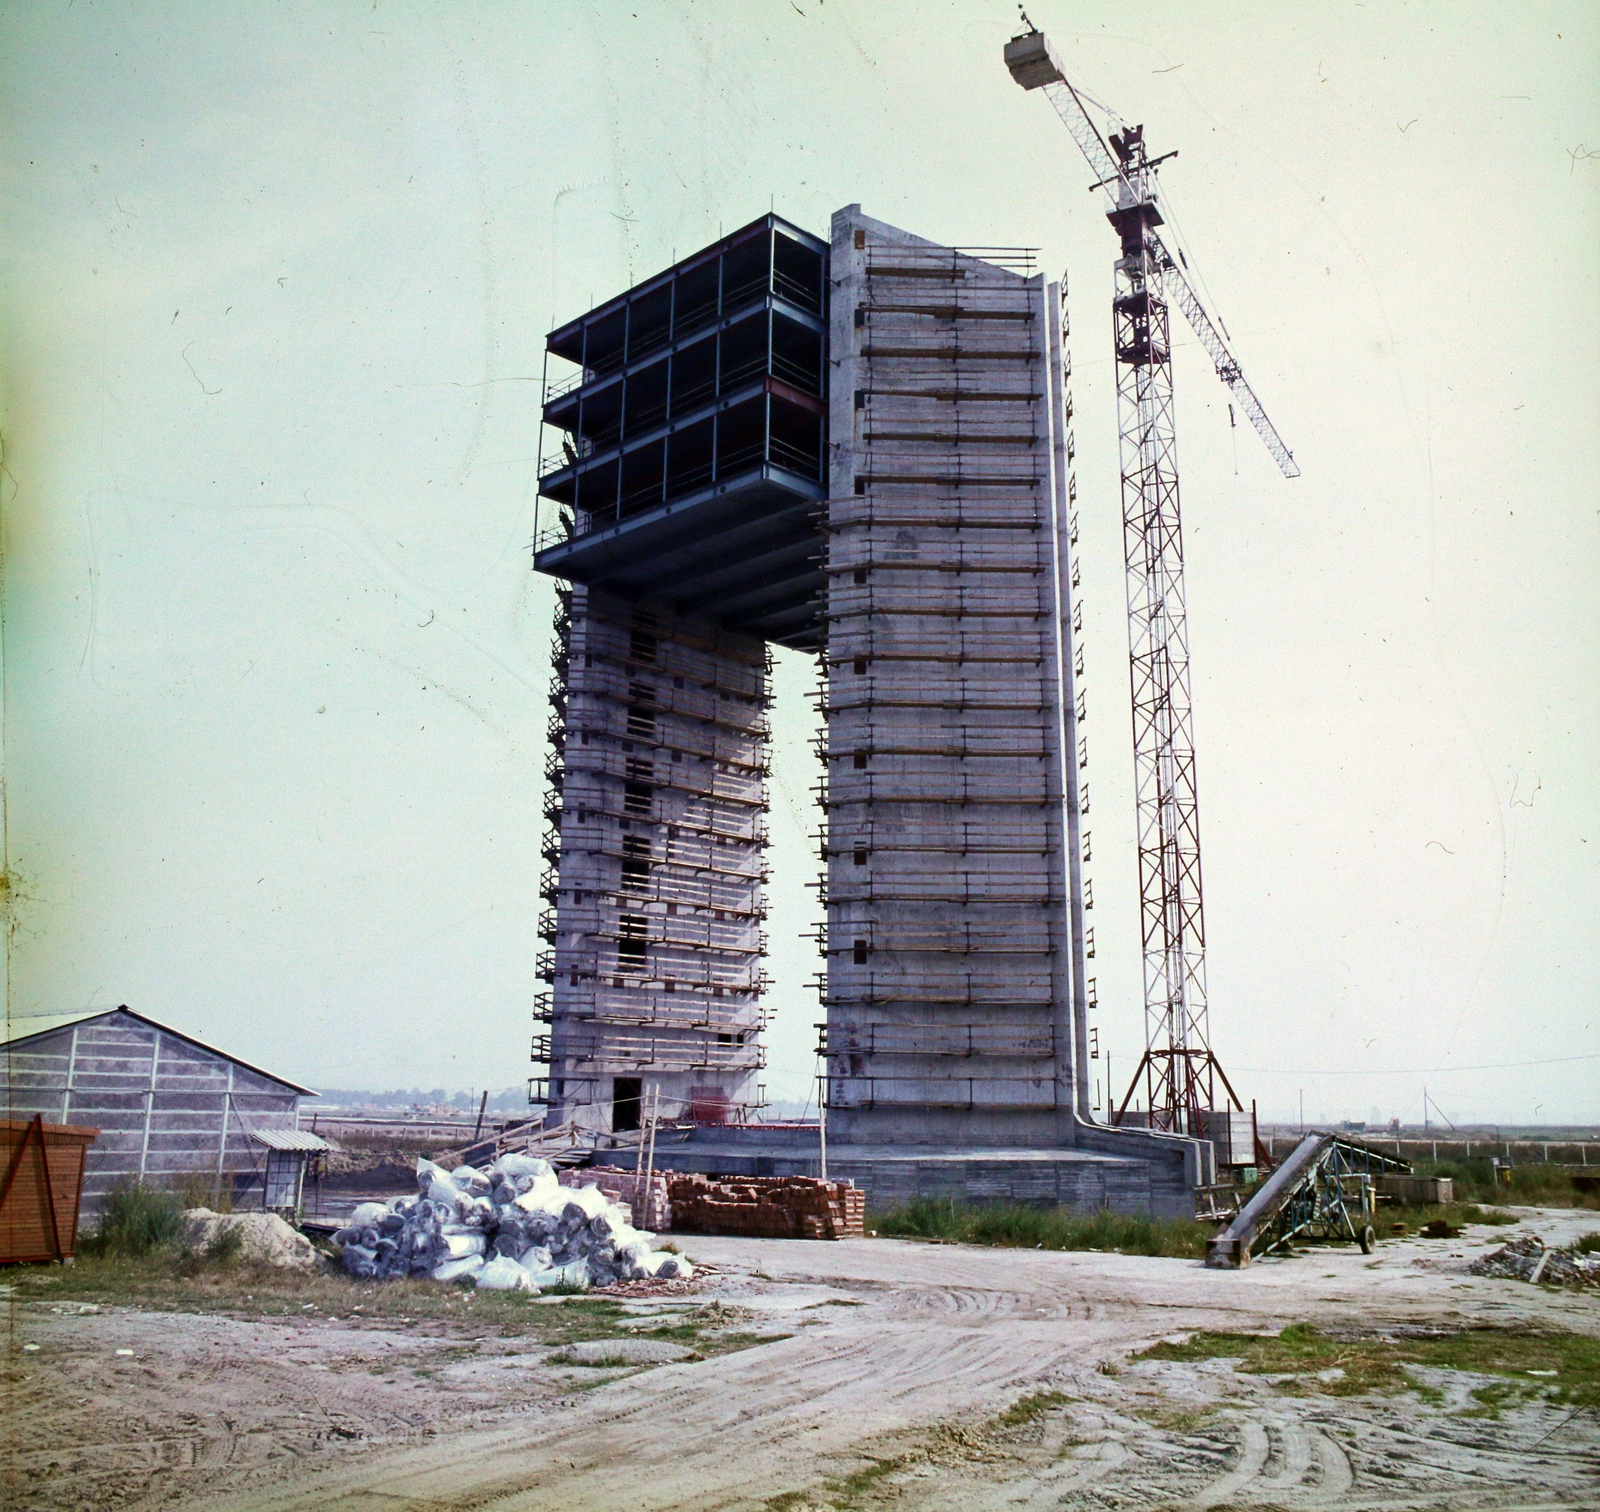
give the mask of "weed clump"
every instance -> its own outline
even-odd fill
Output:
[[[176,1245],[181,1237],[184,1206],[179,1194],[168,1189],[132,1179],[117,1181],[106,1193],[98,1229],[79,1240],[78,1251],[89,1256],[142,1256]]]
[[[1070,1396],[1057,1390],[1046,1390],[1024,1396],[1014,1403],[994,1421],[1000,1428],[1011,1428],[1023,1426],[1040,1417],[1075,1400]]]
[[[1458,1204],[1514,1203],[1523,1205],[1592,1208],[1600,1207],[1600,1195],[1576,1189],[1573,1178],[1580,1173],[1557,1165],[1532,1162],[1497,1172],[1490,1158],[1478,1158],[1415,1162],[1415,1174],[1451,1178]]]
[[[171,1187],[179,1199],[182,1209],[204,1208],[219,1214],[230,1214],[233,1210],[233,1190],[231,1178],[218,1176],[215,1172],[191,1172],[175,1177]]]
[[[1069,1208],[1039,1208],[1016,1203],[969,1205],[947,1199],[921,1198],[875,1216],[869,1223],[880,1235],[993,1246],[1068,1251],[1097,1251],[1157,1257],[1202,1258],[1213,1226],[1195,1221],[1113,1213],[1109,1210],[1083,1214]]]
[[[1398,1205],[1385,1204],[1379,1207],[1375,1221],[1381,1236],[1391,1224],[1403,1224],[1409,1232],[1418,1232],[1426,1224],[1441,1221],[1453,1227],[1461,1227],[1469,1225],[1506,1226],[1519,1222],[1514,1214],[1492,1207],[1486,1208],[1474,1203],[1457,1201],[1446,1204]]]

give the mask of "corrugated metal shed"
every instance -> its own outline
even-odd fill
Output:
[[[236,1203],[248,1204],[264,1178],[263,1133],[298,1130],[299,1099],[312,1091],[259,1068],[122,1006],[114,1010],[11,1019],[0,1052],[5,1102],[0,1116],[26,1118],[37,1112],[52,1122],[96,1125],[103,1131],[90,1151],[84,1191],[84,1210],[95,1212],[106,1190],[121,1177],[165,1182],[199,1177],[231,1186]]]

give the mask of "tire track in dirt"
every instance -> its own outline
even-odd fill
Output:
[[[613,1376],[549,1367],[543,1349],[491,1339],[389,1337],[170,1316],[71,1321],[102,1336],[99,1361],[84,1363],[74,1389],[98,1389],[79,1499],[29,1500],[18,1508],[85,1506],[119,1474],[125,1484],[105,1502],[207,1512],[421,1512],[756,1512],[778,1493],[807,1493],[819,1505],[856,1470],[883,1465],[870,1493],[850,1492],[851,1507],[918,1512],[1105,1512],[1105,1508],[1272,1507],[1320,1512],[1580,1504],[1594,1484],[1593,1436],[1525,1452],[1555,1420],[1543,1407],[1502,1423],[1460,1417],[1466,1400],[1435,1409],[1414,1398],[1286,1398],[1269,1380],[1237,1374],[1229,1364],[1138,1361],[1144,1346],[1196,1327],[1271,1330],[1302,1320],[1329,1327],[1402,1323],[1457,1327],[1500,1300],[1506,1321],[1600,1333],[1600,1308],[1491,1280],[1420,1289],[1399,1245],[1383,1268],[1327,1251],[1311,1267],[1284,1262],[1221,1275],[1184,1262],[860,1241],[815,1245],[753,1240],[696,1240],[695,1254],[722,1269],[702,1292],[750,1309],[792,1337],[714,1359]],[[126,1374],[104,1359],[125,1331],[150,1363]],[[138,1391],[140,1417],[125,1436],[104,1412]],[[1006,1408],[1043,1391],[1063,1394],[1025,1415],[1004,1428]],[[203,1401],[213,1411],[194,1421],[181,1410]]]
[[[1212,1483],[1187,1504],[1196,1508],[1210,1508],[1225,1504],[1251,1483],[1259,1479],[1269,1453],[1269,1439],[1265,1426],[1257,1422],[1247,1422],[1240,1426],[1240,1457],[1236,1468]]]
[[[443,1503],[459,1509],[581,1507],[679,1508],[709,1485],[719,1485],[718,1496],[695,1505],[760,1504],[779,1480],[807,1479],[861,1437],[967,1411],[976,1392],[1004,1397],[1007,1388],[1067,1368],[1081,1352],[1057,1325],[1023,1325],[1024,1332],[989,1337],[965,1327],[931,1324],[913,1332],[889,1323],[863,1330],[824,1326],[795,1338],[700,1364],[666,1367],[585,1394],[583,1401],[532,1415],[517,1427],[386,1456],[380,1452],[365,1467],[336,1475],[324,1484],[238,1503],[252,1507],[343,1508],[358,1487],[406,1502]],[[666,1424],[674,1447],[669,1464],[661,1461]]]

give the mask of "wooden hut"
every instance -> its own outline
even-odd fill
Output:
[[[0,1117],[27,1120],[37,1113],[50,1123],[95,1126],[102,1132],[88,1152],[83,1211],[95,1213],[106,1190],[121,1178],[171,1185],[192,1180],[199,1196],[209,1187],[229,1192],[236,1208],[265,1206],[269,1155],[298,1130],[300,1098],[317,1094],[122,1006],[113,1010],[10,1020],[0,1051],[4,1096]],[[272,1194],[282,1200],[282,1179]]]

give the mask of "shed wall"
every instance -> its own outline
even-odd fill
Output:
[[[96,1211],[109,1187],[124,1177],[165,1183],[189,1175],[238,1178],[261,1171],[264,1151],[248,1137],[253,1130],[298,1127],[299,1093],[286,1085],[137,1020],[115,1015],[83,1022],[2,1051],[7,1116],[14,1119],[41,1113],[48,1121],[100,1127],[102,1133],[89,1149],[84,1190],[84,1211]]]

